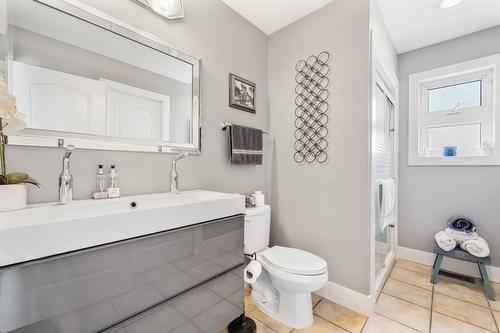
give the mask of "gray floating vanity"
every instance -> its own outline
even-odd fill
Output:
[[[220,332],[234,319],[243,313],[243,281],[242,277],[244,224],[244,197],[239,195],[200,191],[189,191],[178,194],[157,194],[129,197],[106,201],[81,201],[69,206],[59,206],[51,204],[31,206],[25,210],[0,214],[0,332],[64,333],[105,332],[151,333],[166,332]]]

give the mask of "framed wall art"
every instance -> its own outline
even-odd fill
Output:
[[[256,88],[256,84],[233,74],[229,74],[229,105],[230,107],[245,111],[247,112],[256,113],[255,100]]]

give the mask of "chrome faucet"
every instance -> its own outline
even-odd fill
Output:
[[[175,157],[172,161],[172,168],[170,176],[170,193],[176,194],[179,192],[178,187],[178,175],[176,167],[178,161],[188,156],[187,152],[183,152]]]
[[[63,159],[62,171],[59,177],[59,204],[71,204],[73,197],[73,178],[70,172],[70,157],[72,153],[75,148],[73,145],[67,145],[66,153]]]

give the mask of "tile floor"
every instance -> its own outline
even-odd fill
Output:
[[[256,320],[258,333],[288,333],[292,332],[317,333],[344,333],[348,332],[356,333],[477,333],[499,332],[500,320],[500,302],[489,302],[485,295],[480,282],[470,283],[448,277],[440,276],[440,282],[435,285],[430,283],[431,267],[399,259],[395,264],[378,300],[373,315],[369,318],[313,294],[314,318],[314,326],[304,330],[295,330],[280,323],[267,316],[253,305],[249,295],[250,289],[246,287],[245,296],[246,315]],[[493,283],[493,287],[500,300],[500,284]]]

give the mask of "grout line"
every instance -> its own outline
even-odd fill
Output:
[[[314,305],[312,309],[313,311],[313,316],[314,314],[314,309],[322,302],[324,298],[322,296],[319,301],[318,301],[316,305]]]
[[[432,287],[431,289],[426,288],[410,283],[409,283],[406,281],[393,277],[389,277],[388,279],[390,278],[397,281],[405,283],[405,284],[413,286],[424,290],[431,291],[432,291]],[[411,271],[410,271],[408,272],[415,273]],[[429,279],[430,281],[430,276]]]
[[[403,267],[399,265],[397,265],[397,261],[394,265],[395,268],[403,269],[409,271],[417,273],[424,275],[432,275],[432,266],[429,266],[417,263],[412,261],[406,260],[408,262],[413,264],[422,265],[431,270],[427,273],[422,272],[422,271],[405,267]]]
[[[422,287],[412,283],[410,283],[406,281],[393,277],[391,277],[391,279],[401,282],[402,282],[408,285],[422,289],[428,291],[432,291],[432,288],[430,289]]]
[[[397,268],[398,269],[407,271],[413,273],[417,273],[417,274],[431,277],[432,275],[432,273],[425,273],[421,271],[411,269],[399,266],[396,266],[396,263],[393,268]]]
[[[449,295],[444,294],[440,292],[434,291],[433,294],[436,293],[443,296],[467,303],[468,304],[477,306],[487,310],[491,308],[489,306],[485,306],[474,303],[470,301],[462,299]],[[488,299],[486,296],[486,300],[488,301],[488,305],[489,303]]]
[[[258,322],[272,331],[278,333],[278,332],[265,323],[260,320],[259,320],[255,318],[249,317],[250,318],[256,322]],[[288,332],[290,333],[293,331]],[[272,319],[271,316],[270,318]]]
[[[423,309],[428,310],[426,311],[431,311],[432,307],[432,303],[431,305],[431,308],[427,308],[418,304],[414,303],[409,301],[396,296],[390,295],[392,294],[382,293],[385,295],[399,300],[409,304],[414,305]],[[431,295],[431,299],[432,301],[432,297]]]
[[[385,281],[380,293],[375,304],[376,305],[382,295],[383,294],[387,296],[395,298],[413,305],[418,306],[426,310],[431,310],[429,309],[421,306],[412,302],[410,302],[399,297],[388,294],[384,292],[384,289],[389,279],[392,279],[410,286],[415,287],[426,291],[430,291],[427,289],[423,288],[405,282],[398,279],[392,278],[391,275],[393,269],[396,268],[396,263],[395,263],[392,268],[390,273]],[[385,318],[393,322],[397,323],[401,325],[409,328],[413,330],[418,331],[418,330],[405,324],[393,319],[381,314],[375,312],[373,313],[377,315]],[[364,329],[369,319],[368,317],[368,319],[363,326],[361,333]],[[402,269],[411,272],[420,273],[413,271],[398,267],[400,269]],[[431,309],[432,307],[432,290],[431,292]],[[432,315],[432,310],[431,313]]]
[[[435,288],[435,284],[432,284],[431,304],[430,313],[429,330],[429,332],[432,332],[432,328],[433,314],[433,306],[434,298]]]
[[[316,316],[326,321],[334,326],[339,328],[345,331],[352,333],[359,333],[357,332],[351,332],[349,329],[342,327],[328,319],[324,317],[323,317],[319,314],[313,312],[313,316]],[[363,315],[361,316],[367,317],[360,332],[363,330],[365,325],[369,318],[369,317]],[[320,301],[318,303],[313,309],[321,303],[325,298],[322,297]],[[345,309],[347,309],[358,315],[362,315],[357,312],[354,311],[347,308]],[[332,303],[340,306],[342,306],[338,304],[333,302]]]
[[[377,315],[385,318],[393,322],[397,323],[401,325],[409,328],[415,331],[420,332],[419,330],[415,328],[403,323],[386,316],[387,315],[381,315],[383,314],[376,313]],[[421,332],[423,333],[425,333],[425,332]]]
[[[489,309],[491,313],[496,329],[500,332],[498,324],[496,322],[490,302],[485,293],[484,288],[481,288],[485,296],[488,303],[488,308],[485,308],[484,306],[461,299],[435,291],[435,284],[432,284],[431,308],[430,311],[430,325],[429,330],[432,331],[432,319],[434,311],[440,314],[449,318],[454,319],[472,326],[485,329],[469,322],[456,318],[450,316],[439,311],[434,310],[433,304],[434,302],[434,297],[435,293],[454,299],[473,305],[475,305],[484,309]],[[401,280],[392,278],[401,282],[421,289],[428,290]],[[407,269],[398,267],[400,269],[421,274],[421,275],[425,275],[422,273]],[[386,294],[387,295],[400,299],[409,303],[414,304],[413,303],[392,295]],[[378,314],[391,320],[396,321],[383,315],[382,315]],[[467,288],[474,289],[461,284],[459,284]],[[410,327],[406,325],[400,322],[400,324]],[[482,285],[482,281],[480,281],[481,287]],[[389,274],[389,278],[391,278]],[[416,304],[415,305],[420,306]]]
[[[325,318],[318,314],[313,314],[320,318],[335,326],[336,327],[342,328],[341,329],[351,333],[354,333],[350,331],[346,328],[340,326],[336,324],[330,320],[326,318]]]
[[[483,287],[483,292],[487,300],[489,309],[491,313],[495,326],[497,330],[497,332],[500,332],[499,325],[496,320],[494,313],[494,311],[491,306],[491,302],[487,295],[486,294],[486,290],[485,292],[484,285]],[[483,285],[483,284],[483,280],[481,280],[481,284]],[[490,283],[490,289],[491,287],[491,281]]]
[[[437,291],[435,291],[434,286],[436,284],[432,284],[432,290],[427,289],[407,282],[390,276],[389,275],[388,279],[391,278],[393,279],[411,286],[419,288],[424,290],[431,291],[433,294],[436,293],[455,299],[465,302],[470,304],[479,306],[483,308],[489,308],[482,305],[475,303],[462,299],[449,295],[447,295]],[[459,283],[456,284],[460,284],[459,285],[473,290],[474,289]],[[415,271],[408,270],[403,268],[399,268],[410,272],[414,272]],[[486,296],[486,300],[489,302],[488,298]],[[484,288],[481,288],[482,291],[484,292]],[[393,297],[400,298],[396,296],[395,296]],[[413,304],[415,303],[409,302]],[[419,274],[423,275],[422,273]],[[417,272],[416,272],[414,273],[419,273]],[[480,288],[478,288],[476,289],[480,289]]]
[[[433,310],[434,312],[439,313],[439,314],[452,319],[456,320],[474,327],[479,328],[486,331],[496,333],[488,329],[478,326],[475,324],[462,320],[458,318],[453,317],[449,315],[436,310]],[[494,318],[493,319],[494,321]]]
[[[336,324],[329,321],[327,322],[329,322],[334,326],[339,328],[344,331],[351,333],[356,333],[358,332],[353,332],[347,329],[337,325]],[[363,330],[359,331],[362,332],[362,331]]]
[[[426,310],[430,311],[430,328],[432,328],[432,314],[434,311],[441,314],[445,316],[465,323],[470,325],[484,329],[484,328],[478,326],[469,322],[462,320],[458,318],[452,317],[446,314],[439,311],[433,309],[433,305],[434,295],[435,291],[433,291],[431,297],[431,307],[430,309],[423,307],[422,306],[409,301],[403,299],[399,297],[395,296],[383,292],[380,294],[384,294],[386,295],[400,300],[405,302],[422,308]],[[446,295],[439,293],[438,294],[461,301],[462,301],[469,304],[478,306],[479,305],[456,298]],[[397,322],[406,326],[408,326],[402,323],[385,316],[378,313],[376,314],[380,315]],[[498,331],[498,326],[494,318],[494,316],[492,312],[493,319]],[[487,309],[481,306],[480,306],[482,309]]]
[[[430,310],[432,309],[432,305],[431,303],[431,308],[427,308],[423,306],[410,301],[404,299],[400,297],[385,293],[386,292],[381,292],[381,294],[392,297],[407,303],[417,306],[426,310]],[[432,295],[431,297],[431,302],[432,300]]]
[[[393,267],[389,273],[381,289],[376,301],[375,300],[375,305],[377,304],[380,297],[384,291],[386,285],[389,279],[391,279],[391,276],[390,278],[392,271],[392,270],[394,267],[393,265]]]
[[[365,321],[361,330],[360,333],[363,333],[363,331],[365,328],[367,323],[370,318],[368,317],[366,321]]]

